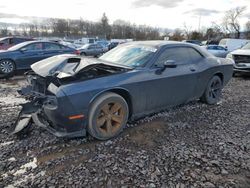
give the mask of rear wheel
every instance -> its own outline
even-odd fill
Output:
[[[83,52],[79,54],[82,56],[86,56],[86,54],[87,53]]]
[[[215,75],[216,76],[213,76],[211,80],[210,80],[204,93],[202,97],[201,96],[201,101],[202,101],[208,104],[215,104],[219,102],[221,98],[222,90],[222,81],[220,77]]]
[[[100,140],[106,140],[116,136],[122,131],[126,124],[127,123],[129,111],[128,106],[126,102],[123,97],[114,93],[110,92],[108,92],[98,97],[94,102],[91,107],[89,115],[88,130],[89,134],[94,137]]]
[[[12,75],[13,75],[13,74],[15,70],[15,63],[13,61],[9,60],[1,60],[0,63],[0,77],[8,77]]]

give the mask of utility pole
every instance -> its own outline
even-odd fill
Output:
[[[201,21],[201,13],[199,16],[198,26],[198,30],[200,33]]]

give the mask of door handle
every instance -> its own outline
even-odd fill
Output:
[[[195,72],[197,70],[193,67],[190,67],[190,71]]]

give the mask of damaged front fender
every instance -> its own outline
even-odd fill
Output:
[[[22,110],[21,110],[15,123],[14,126],[12,134],[26,134],[29,130],[31,126],[32,122],[32,114],[37,112],[39,108],[39,106],[35,105],[36,101],[32,101],[21,105],[22,106]]]

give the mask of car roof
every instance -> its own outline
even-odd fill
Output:
[[[171,45],[186,46],[190,46],[195,47],[196,45],[189,43],[184,42],[172,41],[157,40],[154,40],[150,41],[136,41],[124,43],[124,45],[134,44],[137,45],[142,45],[149,46],[157,48],[160,48],[164,46]]]
[[[60,45],[63,45],[57,42],[46,41],[45,39],[45,41],[41,40],[36,40],[34,41],[26,41],[22,43],[22,44],[26,45],[24,44],[28,45],[26,44],[40,43],[48,43]]]
[[[27,37],[15,36],[9,36],[5,37],[1,37],[0,40],[11,39],[13,38],[18,39],[34,39],[32,38]]]

